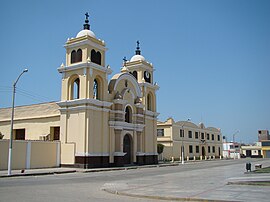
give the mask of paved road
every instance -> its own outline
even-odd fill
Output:
[[[151,168],[147,168],[132,170],[112,171],[93,173],[73,173],[60,175],[44,176],[31,176],[7,178],[0,178],[0,202],[5,201],[17,201],[24,202],[45,201],[56,202],[63,201],[67,202],[80,201],[158,201],[158,199],[179,199],[183,198],[192,199],[224,200],[233,201],[267,201],[270,197],[270,187],[268,186],[227,185],[227,181],[233,181],[251,177],[255,179],[258,176],[244,175],[246,158],[243,160],[227,160],[205,161],[170,167]],[[250,159],[254,167],[255,162],[264,164],[262,166],[270,166],[270,160],[264,160]],[[117,192],[124,195],[146,196],[150,196],[154,199],[132,197],[113,194],[103,191],[104,189],[113,193]],[[264,179],[270,176],[260,175],[260,178]]]

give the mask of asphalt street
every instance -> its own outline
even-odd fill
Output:
[[[218,160],[212,161],[190,162],[184,165],[163,167],[147,168],[100,172],[83,173],[81,172],[57,175],[33,176],[29,176],[6,178],[0,178],[0,202],[9,201],[31,202],[38,201],[45,201],[56,202],[63,201],[68,202],[81,201],[164,201],[160,199],[175,200],[198,200],[202,199],[211,200],[236,201],[268,201],[270,194],[270,186],[228,185],[229,181],[241,180],[246,178],[257,179],[259,174],[244,174],[245,170],[245,162],[251,161],[253,170],[256,163],[260,163],[264,166],[270,166],[270,159],[242,159],[240,160]],[[269,174],[265,176],[260,174],[261,179],[269,178]]]

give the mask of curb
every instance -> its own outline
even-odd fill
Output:
[[[82,169],[78,169],[65,171],[49,171],[29,173],[20,173],[9,175],[0,175],[0,178],[19,177],[26,176],[34,176],[49,175],[62,174],[73,173],[77,172],[82,173],[101,172],[112,171],[127,170],[151,168],[165,167],[172,166],[177,166],[180,164],[176,163],[172,163],[174,164],[163,164],[149,165],[137,166],[123,167],[109,168],[91,169],[85,169],[87,170]]]
[[[9,175],[0,175],[0,178],[18,177],[29,176],[34,176],[49,175],[61,174],[74,173],[78,171],[75,170],[72,170],[68,171],[53,171],[49,172],[31,173],[25,173],[19,174],[21,173]]]
[[[179,197],[161,196],[149,196],[145,195],[131,194],[122,192],[114,191],[106,189],[101,189],[104,191],[111,194],[115,194],[117,195],[133,197],[138,198],[152,199],[156,200],[160,200],[177,201],[195,201],[212,202],[229,202],[225,200],[209,199],[204,199],[188,197],[184,198]],[[230,202],[234,202],[232,201],[230,200]]]

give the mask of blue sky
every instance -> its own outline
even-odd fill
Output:
[[[156,70],[153,78],[160,86],[158,93],[158,110],[160,114],[159,119],[163,121],[172,116],[176,120],[184,120],[190,117],[194,123],[204,122],[206,126],[221,128],[223,134],[231,141],[233,132],[240,130],[236,137],[237,141],[248,143],[257,141],[257,129],[270,129],[270,25],[270,1],[244,0],[229,0],[183,1],[179,0],[161,1],[155,0],[119,1],[94,0],[76,1],[72,0],[58,1],[9,1],[1,2],[0,13],[1,30],[0,35],[1,47],[0,52],[1,58],[0,107],[11,107],[12,83],[23,69],[27,67],[29,71],[20,79],[16,96],[16,105],[24,105],[43,102],[60,100],[61,84],[61,76],[56,70],[65,60],[65,50],[63,46],[68,38],[74,37],[82,28],[85,12],[89,12],[91,28],[98,38],[105,40],[108,49],[105,62],[110,65],[114,74],[119,72],[124,55],[129,59],[134,55],[137,39],[141,42],[142,55],[149,61],[153,63]]]

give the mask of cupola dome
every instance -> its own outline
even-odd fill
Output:
[[[77,34],[76,38],[88,35],[89,36],[95,38],[96,38],[95,34],[90,29],[89,18],[88,20],[89,14],[87,13],[84,15],[86,16],[85,23],[83,26],[83,30],[82,30]]]
[[[135,54],[130,60],[130,62],[137,61],[145,61],[145,59],[141,54],[140,48],[139,44],[140,44],[138,40],[137,42],[137,47],[135,53]]]

